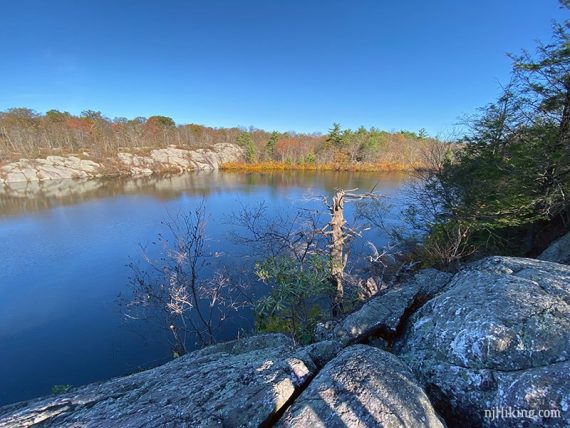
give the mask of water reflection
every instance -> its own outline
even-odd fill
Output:
[[[176,175],[140,177],[135,178],[123,177],[114,177],[98,179],[73,179],[15,183],[0,189],[0,216],[5,217],[51,209],[57,206],[78,204],[92,200],[123,195],[147,195],[164,200],[176,198],[183,194],[191,196],[206,196],[210,194],[238,190],[247,194],[255,191],[256,187],[269,187],[273,196],[277,196],[285,189],[296,188],[315,189],[330,194],[336,187],[353,188],[368,190],[381,181],[383,190],[387,192],[398,189],[407,178],[406,174],[392,173],[363,173],[296,171],[285,171],[265,173],[246,173],[213,171]]]

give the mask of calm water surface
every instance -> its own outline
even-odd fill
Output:
[[[208,232],[212,247],[221,252],[229,265],[241,264],[245,256],[227,239],[232,227],[226,218],[242,204],[249,205],[265,201],[270,212],[285,212],[308,206],[319,206],[319,201],[306,202],[306,195],[332,194],[336,187],[370,189],[375,185],[378,191],[389,197],[392,206],[387,221],[397,222],[407,176],[397,174],[285,172],[261,174],[219,173],[215,172],[139,179],[74,180],[25,185],[0,193],[0,405],[50,393],[52,386],[58,384],[79,385],[128,373],[167,361],[171,351],[161,340],[140,326],[125,322],[116,297],[127,289],[130,260],[141,256],[139,245],[150,243],[162,229],[161,222],[169,216],[195,208],[204,198],[208,215]],[[222,337],[232,337],[240,329],[251,330],[251,316],[234,321],[222,333]]]

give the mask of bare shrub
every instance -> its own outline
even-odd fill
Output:
[[[249,300],[243,285],[234,283],[225,272],[212,268],[213,258],[206,245],[206,226],[205,207],[203,201],[197,208],[188,214],[178,216],[164,223],[168,231],[167,236],[160,234],[154,244],[160,246],[161,256],[157,260],[153,259],[143,250],[144,264],[131,263],[130,296],[120,299],[127,319],[154,321],[170,333],[170,342],[174,355],[181,355],[187,352],[191,341],[199,347],[210,345],[216,341],[216,334],[231,312],[235,313],[248,304]]]

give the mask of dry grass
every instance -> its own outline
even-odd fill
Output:
[[[382,162],[368,163],[364,162],[358,163],[324,163],[320,164],[312,163],[293,163],[270,161],[254,163],[236,162],[226,163],[222,165],[220,169],[225,170],[231,170],[248,172],[269,171],[273,170],[277,171],[290,170],[327,171],[376,172],[377,171],[396,172],[411,171],[423,168],[425,165],[418,163],[411,163],[407,164],[394,162]]]

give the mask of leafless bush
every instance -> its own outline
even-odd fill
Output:
[[[121,300],[125,315],[128,319],[141,320],[152,320],[159,323],[161,327],[169,331],[173,353],[178,356],[186,353],[191,340],[200,347],[210,345],[216,341],[216,333],[230,314],[235,313],[250,302],[243,285],[233,283],[225,272],[213,269],[212,257],[206,245],[206,221],[204,204],[202,202],[195,210],[188,214],[178,216],[165,223],[169,236],[159,235],[155,244],[160,246],[162,253],[158,260],[153,259],[144,251],[144,266],[131,262],[131,295]]]
[[[435,227],[422,245],[422,260],[428,264],[438,268],[450,271],[455,271],[459,268],[461,261],[476,253],[476,247],[469,244],[468,238],[471,231],[469,227],[459,222],[449,222],[443,227]]]
[[[324,254],[323,246],[324,238],[322,231],[324,222],[322,211],[315,209],[298,209],[293,214],[289,214],[281,212],[273,213],[270,217],[267,212],[268,206],[263,202],[255,206],[248,206],[242,205],[239,211],[232,214],[229,222],[236,227],[232,233],[233,240],[239,244],[248,246],[250,250],[262,258],[283,256],[284,255],[292,257],[302,264],[310,254]]]

